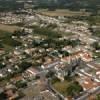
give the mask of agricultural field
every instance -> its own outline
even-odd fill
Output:
[[[13,26],[0,24],[0,30],[10,32],[14,32],[14,31],[19,29],[19,27],[17,26]]]
[[[89,12],[79,11],[72,11],[64,9],[58,9],[54,11],[49,11],[46,9],[39,10],[41,9],[37,10],[38,13],[49,16],[53,17],[56,16],[64,16],[68,17],[75,16],[89,16],[91,14]]]

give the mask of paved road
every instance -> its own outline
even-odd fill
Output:
[[[100,93],[100,86],[96,87],[98,88],[88,90],[85,94],[76,99],[73,100],[85,100],[90,96],[94,94],[96,94]]]

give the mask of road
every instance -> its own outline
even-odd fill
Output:
[[[85,94],[81,96],[76,99],[73,100],[87,100],[88,97],[92,95],[100,93],[100,86],[96,87],[95,89],[91,89],[87,91],[85,92],[87,93],[83,93]]]

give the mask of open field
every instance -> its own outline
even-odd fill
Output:
[[[47,9],[44,9],[36,11],[41,14],[54,17],[55,16],[89,16],[90,14],[90,13],[82,11],[72,11],[64,9],[60,10],[62,9],[58,9],[54,11],[48,11]]]
[[[0,24],[0,30],[9,32],[13,32],[18,29],[20,28],[17,26],[12,26],[8,25]]]

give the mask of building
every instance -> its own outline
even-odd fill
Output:
[[[39,74],[39,71],[33,67],[29,67],[31,68],[27,69],[23,75],[25,78],[31,78],[29,79],[34,78]]]

